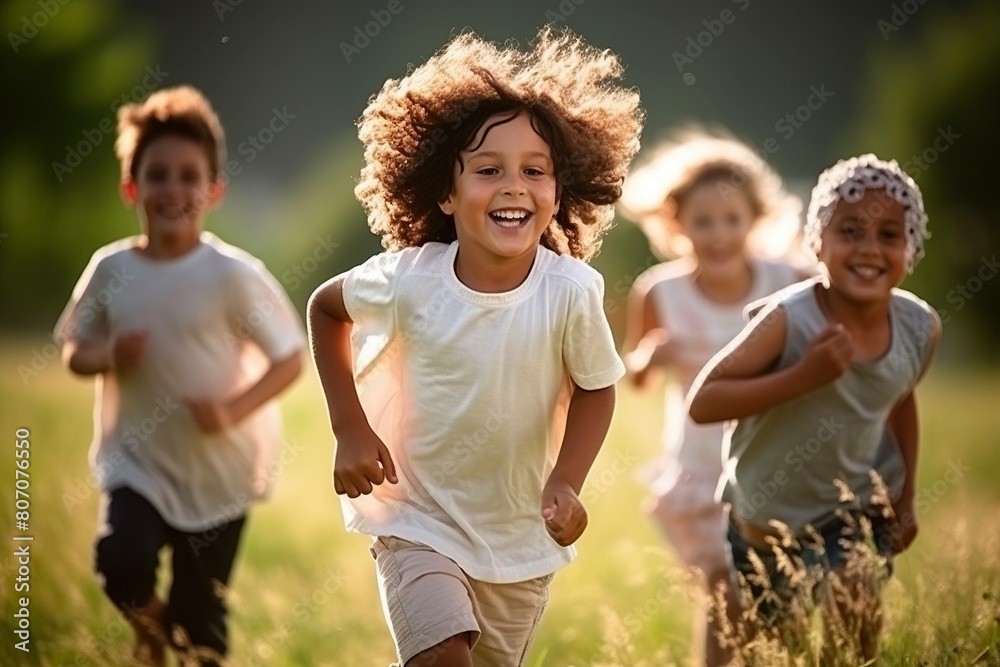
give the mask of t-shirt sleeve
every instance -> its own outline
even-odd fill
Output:
[[[576,385],[585,390],[596,390],[611,386],[625,375],[625,368],[616,350],[611,330],[605,314],[603,302],[604,290],[603,278],[597,273],[590,282],[580,288],[572,305],[563,346],[565,362]]]
[[[73,290],[71,297],[58,320],[53,333],[54,339],[61,344],[71,340],[81,342],[102,342],[110,336],[110,327],[106,306],[109,300],[101,292],[107,291],[108,283],[106,266],[102,261],[105,254],[98,252],[93,255]]]
[[[278,282],[262,264],[247,264],[235,284],[230,318],[234,325],[249,330],[249,337],[272,362],[280,361],[305,348],[306,341],[302,322],[286,293]]]
[[[401,267],[402,252],[385,252],[372,257],[362,264],[353,268],[348,274],[344,282],[343,291],[344,305],[352,320],[360,326],[374,325],[386,330],[391,330],[394,324],[395,298],[396,288]]]

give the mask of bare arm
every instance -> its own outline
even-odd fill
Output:
[[[352,321],[344,303],[343,287],[346,274],[341,274],[322,285],[311,296],[308,306],[308,326],[314,363],[324,391],[331,427],[337,440],[334,477],[335,492],[351,497],[371,493],[373,484],[377,485],[386,480],[392,483],[397,482],[394,466],[387,448],[372,430],[361,405],[353,379],[350,340]]]
[[[786,338],[784,309],[776,308],[756,319],[743,333],[702,369],[695,381],[689,395],[689,409],[692,419],[700,424],[738,419],[762,412],[834,380],[847,369],[851,356],[850,338],[841,325],[833,325],[815,337],[799,362],[785,369],[768,372],[779,359]]]
[[[318,288],[311,297],[308,304],[308,326],[313,359],[324,391],[332,429],[335,434],[342,431],[348,432],[367,423],[353,380],[350,344],[352,321],[345,307],[343,297],[343,283],[345,276],[341,274]]]
[[[915,489],[915,481],[919,444],[918,410],[914,393],[911,391],[893,408],[887,420],[887,426],[892,432],[898,444],[904,462],[906,475],[900,501],[912,503]]]
[[[894,549],[897,553],[903,551],[911,544],[917,533],[917,519],[913,505],[915,494],[915,483],[919,449],[919,417],[915,394],[912,389],[892,410],[887,420],[887,426],[896,438],[905,466],[905,479],[900,497],[894,504],[894,512],[900,527],[896,532]],[[915,383],[919,383],[928,370],[941,336],[941,323],[938,317],[934,314],[932,325],[932,339],[927,361]]]
[[[70,338],[63,344],[62,355],[63,362],[74,373],[85,376],[116,371],[121,372],[128,371],[140,364],[144,356],[146,341],[149,335],[144,331],[125,332],[112,340],[97,342],[85,342]]]
[[[302,368],[302,352],[297,350],[287,357],[271,364],[267,372],[252,386],[242,393],[229,401],[228,408],[236,423],[241,421],[284,390],[300,375]]]
[[[576,541],[583,532],[588,522],[585,508],[579,498],[579,493],[607,435],[615,405],[615,388],[613,385],[602,389],[590,391],[575,387],[568,411],[565,435],[557,461],[543,490],[542,513],[548,531],[559,545],[566,546]]]
[[[623,361],[626,367],[628,379],[638,388],[645,388],[655,376],[657,368],[669,363],[669,334],[663,327],[656,309],[651,289],[652,283],[637,283],[630,292],[627,307],[625,340],[623,346]]]
[[[108,372],[112,366],[112,345],[110,341],[101,343],[89,343],[73,340],[69,340],[64,343],[62,350],[62,358],[65,365],[74,373],[85,376]]]
[[[217,433],[238,424],[290,385],[301,372],[302,364],[300,351],[296,351],[287,357],[272,363],[258,381],[239,394],[227,399],[186,397],[182,400],[191,412],[201,431],[207,433]]]

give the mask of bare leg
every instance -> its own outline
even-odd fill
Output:
[[[739,642],[739,637],[747,631],[740,627],[741,622],[740,615],[741,607],[732,585],[729,569],[711,572],[708,576],[708,585],[709,599],[705,622],[704,651],[704,661],[707,667],[723,667],[733,660],[733,650]]]
[[[469,633],[462,633],[454,636],[418,654],[406,662],[406,667],[472,667],[472,662]]]
[[[847,565],[831,573],[829,585],[824,589],[823,614],[825,632],[825,660],[833,660],[832,652],[864,663],[877,655],[882,627],[882,609],[879,589],[875,572],[870,563],[862,562],[869,556],[865,555],[850,559]]]
[[[154,595],[139,612],[128,618],[136,633],[136,646],[133,654],[136,661],[141,665],[153,667],[163,667],[165,663],[165,636],[162,624],[165,608],[165,603]]]

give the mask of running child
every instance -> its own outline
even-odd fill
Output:
[[[839,162],[820,175],[809,206],[804,240],[822,264],[822,276],[770,304],[701,372],[690,393],[690,415],[699,423],[735,420],[725,454],[723,499],[731,504],[728,538],[733,563],[743,584],[750,586],[755,608],[750,633],[762,627],[782,630],[803,594],[821,596],[829,650],[836,644],[847,661],[862,662],[874,658],[881,628],[880,591],[893,556],[907,547],[917,533],[913,503],[919,426],[913,389],[928,369],[942,329],[937,313],[918,297],[897,287],[923,256],[927,219],[918,185],[895,163],[868,154]],[[902,489],[889,508],[871,500],[876,490],[872,474],[886,427],[898,443],[906,471]],[[788,562],[801,564],[800,573],[788,572]]]
[[[637,150],[642,117],[637,93],[614,83],[623,71],[616,54],[594,48],[570,33],[544,29],[530,52],[497,46],[468,33],[456,37],[426,63],[385,84],[358,121],[367,161],[355,192],[388,251],[328,281],[313,294],[309,308],[311,341],[337,444],[333,477],[349,530],[370,535],[385,615],[402,665],[522,666],[546,602],[552,574],[571,561],[588,515],[578,495],[608,430],[614,406],[615,382],[624,374],[603,309],[603,279],[584,262],[595,254],[610,224],[629,161]]]
[[[655,150],[653,158],[626,179],[620,204],[624,214],[641,225],[656,256],[672,259],[650,268],[636,280],[630,295],[623,355],[629,378],[637,387],[649,387],[654,376],[665,370],[670,371],[664,411],[663,452],[648,503],[652,516],[683,563],[698,572],[713,599],[730,579],[726,556],[723,506],[714,498],[722,470],[723,425],[699,425],[689,418],[683,400],[699,370],[746,326],[744,307],[806,277],[802,262],[797,265],[785,256],[799,233],[800,200],[783,189],[780,178],[748,145],[728,136],[690,129],[678,132]],[[703,621],[695,621],[696,633],[705,635],[694,644],[703,650],[707,665],[724,665],[730,656],[719,640],[720,624],[711,610]]]
[[[73,373],[97,377],[97,405],[91,461],[104,495],[100,530],[96,545],[96,568],[108,597],[124,613],[137,632],[135,657],[146,665],[163,665],[165,643],[169,638],[188,664],[218,665],[227,652],[225,592],[251,503],[267,495],[282,436],[279,410],[273,399],[299,375],[305,340],[302,324],[281,287],[257,259],[203,231],[206,213],[221,202],[225,186],[219,175],[225,152],[223,129],[213,108],[198,90],[185,86],[157,91],[144,102],[120,108],[116,150],[121,162],[121,191],[126,203],[136,209],[142,232],[95,251],[55,329],[63,344],[63,359]],[[166,601],[155,594],[160,550],[170,545],[172,581]]]

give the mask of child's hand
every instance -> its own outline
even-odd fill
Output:
[[[200,430],[204,433],[212,434],[226,430],[234,424],[235,420],[226,403],[212,399],[193,399],[185,398],[184,402],[191,412]]]
[[[552,538],[561,546],[565,547],[574,543],[583,533],[588,523],[587,511],[576,493],[570,485],[562,481],[550,479],[543,490],[542,495],[542,509],[541,514],[545,522],[546,529]]]
[[[370,428],[365,428],[360,432],[347,437],[338,436],[334,470],[334,485],[336,493],[345,494],[351,498],[372,493],[374,485],[379,485],[386,481],[395,485],[398,481],[393,461],[388,448]]]
[[[645,367],[661,367],[672,363],[676,356],[676,343],[665,329],[657,328],[649,331],[638,344],[635,351],[638,357],[645,358]]]
[[[907,549],[915,538],[918,531],[918,523],[912,497],[904,497],[892,505],[895,516],[895,523],[891,529],[891,535],[893,539],[893,553],[898,554]]]
[[[800,363],[803,367],[805,376],[818,387],[830,383],[842,375],[848,368],[853,355],[853,343],[850,335],[842,324],[836,323],[821,332],[811,340]]]
[[[148,331],[134,331],[121,334],[115,338],[112,347],[112,366],[115,371],[128,371],[138,366],[144,357],[148,336]]]

